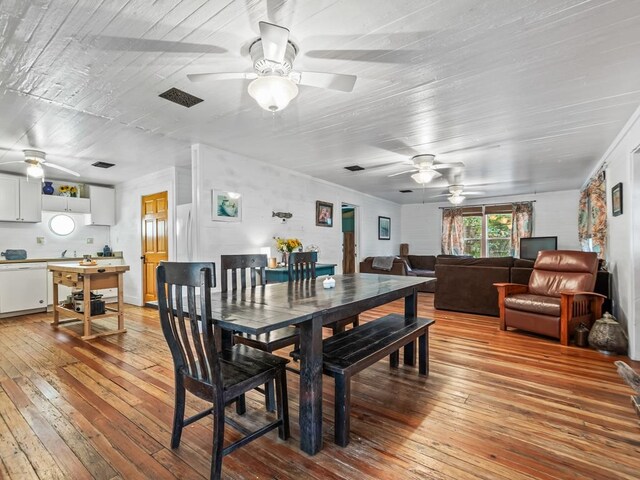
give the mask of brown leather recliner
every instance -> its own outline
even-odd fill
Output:
[[[560,339],[561,345],[567,345],[576,326],[582,322],[590,325],[600,316],[604,296],[593,292],[598,268],[598,261],[596,253],[565,250],[540,251],[535,263],[528,286],[509,283],[499,283],[493,284],[498,288],[500,315],[500,330],[512,327]]]

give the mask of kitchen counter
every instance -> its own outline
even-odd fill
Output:
[[[4,259],[0,260],[0,264],[23,263],[55,262],[66,262],[81,261],[84,257],[61,257],[39,258],[29,258],[21,260],[6,260]],[[94,260],[99,260],[104,259],[104,260],[121,258],[123,257],[110,256],[104,257],[106,256],[92,256],[91,258]]]

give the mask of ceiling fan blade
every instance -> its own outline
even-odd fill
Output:
[[[413,170],[408,170],[401,172],[396,173],[394,174],[388,175],[388,177],[392,177],[397,176],[408,173],[417,172],[420,170],[416,169],[411,169]]]
[[[455,168],[462,168],[465,166],[464,163],[460,162],[456,162],[454,163],[440,163],[431,165],[430,168],[434,170],[444,169]]]
[[[188,74],[187,77],[190,81],[195,82],[215,81],[224,80],[247,79],[253,79],[257,78],[257,74],[250,72],[246,73],[242,72],[223,72],[221,73],[210,73]]]
[[[384,49],[362,49],[344,50],[338,49],[336,50],[312,50],[305,53],[305,56],[312,58],[331,59],[380,63],[401,64],[414,62],[420,56],[426,53],[420,50]]]
[[[19,160],[17,161],[12,161],[4,162],[0,163],[0,165],[12,164],[17,163],[24,163],[24,160]]]
[[[289,30],[283,27],[262,21],[259,24],[260,34],[262,42],[263,53],[265,59],[273,62],[279,64],[283,62],[286,51],[289,34]]]
[[[487,192],[479,191],[463,191],[463,195],[483,195]]]
[[[341,91],[346,92],[350,92],[353,90],[357,77],[353,75],[313,72],[300,72],[300,77],[299,84],[321,88]]]
[[[42,165],[46,167],[50,167],[73,175],[79,177],[80,177],[80,174],[74,171],[62,166],[48,162],[47,162],[42,164]]]
[[[218,54],[227,52],[227,49],[213,45],[201,44],[153,39],[145,39],[130,37],[124,37],[104,35],[95,35],[89,37],[89,41],[98,48],[102,50],[150,52],[183,53],[189,53],[198,54],[209,53]]]

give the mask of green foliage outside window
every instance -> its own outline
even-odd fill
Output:
[[[486,216],[486,232],[487,256],[492,257],[509,256],[511,249],[511,236],[512,218],[511,214],[490,214]],[[482,216],[465,216],[463,220],[464,224],[464,254],[471,255],[477,258],[483,256],[482,247],[482,240],[483,236],[482,225]]]

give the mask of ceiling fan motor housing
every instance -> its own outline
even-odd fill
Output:
[[[288,41],[283,61],[279,64],[265,59],[263,50],[262,39],[257,39],[250,47],[250,52],[255,72],[261,75],[277,74],[283,76],[287,76],[291,73],[293,62],[298,52],[298,48],[290,41]]]

